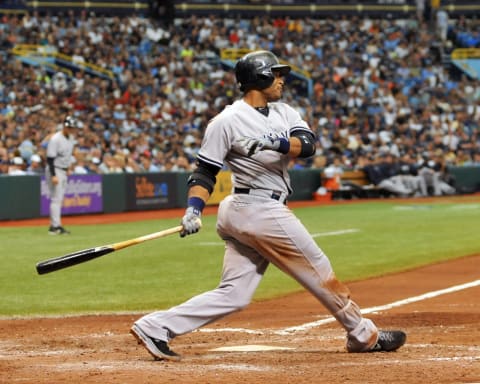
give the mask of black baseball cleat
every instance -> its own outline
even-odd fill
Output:
[[[60,226],[56,227],[50,226],[49,229],[48,233],[52,235],[59,235],[70,234],[70,231],[66,230],[64,227]]]
[[[374,346],[366,352],[379,352],[383,351],[388,352],[396,350],[405,344],[406,340],[406,334],[402,331],[397,330],[391,331],[379,330],[378,340]]]
[[[367,349],[358,349],[352,346],[347,343],[347,348],[348,352],[353,353],[378,352],[388,352],[396,350],[405,344],[406,340],[406,334],[402,331],[396,330],[390,331],[382,330],[378,330],[378,337],[376,343],[371,347]]]
[[[66,230],[64,227],[60,226],[56,228],[58,229],[57,230],[58,234],[62,235],[66,234],[70,234],[70,231]]]
[[[157,360],[167,360],[178,361],[182,357],[170,349],[167,342],[165,341],[153,338],[145,334],[138,326],[134,324],[131,329],[130,332],[137,340],[139,344],[143,344],[143,345],[152,356]]]

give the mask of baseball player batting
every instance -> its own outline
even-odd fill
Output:
[[[232,171],[233,191],[220,203],[217,220],[217,232],[226,244],[222,276],[217,288],[194,297],[184,303],[165,311],[157,311],[142,317],[133,324],[131,332],[156,359],[180,360],[180,356],[169,348],[169,342],[177,336],[187,333],[246,307],[249,303],[269,264],[273,264],[295,279],[321,302],[346,330],[346,348],[348,352],[394,351],[406,342],[406,333],[398,330],[379,330],[371,320],[363,317],[357,304],[351,299],[348,288],[337,279],[329,260],[299,220],[287,206],[287,198],[292,191],[287,168],[290,158],[308,158],[315,153],[315,136],[298,112],[288,105],[278,101],[282,95],[285,77],[290,71],[290,66],[279,63],[278,57],[268,51],[254,51],[242,57],[235,66],[235,75],[244,97],[227,107],[209,122],[197,159],[198,166],[189,179],[188,206],[182,220],[183,229],[181,237],[198,232],[202,210],[214,188],[217,174],[225,163]]]

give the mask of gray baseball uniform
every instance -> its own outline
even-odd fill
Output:
[[[351,300],[348,288],[336,279],[329,260],[302,224],[285,204],[291,190],[288,170],[289,157],[275,151],[265,150],[248,157],[237,141],[243,137],[290,137],[293,132],[301,130],[310,132],[308,125],[294,109],[284,103],[278,102],[269,103],[269,113],[266,117],[242,100],[238,100],[210,121],[198,156],[202,161],[218,167],[226,163],[232,172],[234,188],[231,195],[221,202],[218,213],[217,230],[226,244],[221,282],[216,289],[196,296],[184,303],[165,311],[158,311],[144,316],[134,324],[151,337],[166,341],[207,324],[248,305],[269,263],[273,264],[294,278],[315,296],[347,330],[349,351],[364,350],[372,346],[377,340],[378,330],[371,320],[363,318],[356,303]]]
[[[74,142],[65,136],[62,131],[57,131],[49,140],[47,148],[47,158],[54,158],[55,175],[58,179],[58,184],[54,185],[52,182],[52,175],[48,166],[46,169],[46,177],[49,188],[50,196],[50,223],[52,227],[61,227],[61,209],[67,185],[67,171],[70,165],[73,152]]]

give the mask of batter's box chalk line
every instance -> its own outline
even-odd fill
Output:
[[[239,345],[235,346],[228,346],[216,348],[210,351],[223,352],[260,352],[264,351],[287,350],[293,350],[296,348],[288,347],[273,346],[265,345]]]

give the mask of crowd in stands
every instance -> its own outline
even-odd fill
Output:
[[[399,20],[341,17],[337,19],[296,19],[261,16],[251,19],[226,18],[213,16],[177,19],[170,25],[157,20],[134,16],[122,18],[69,13],[64,15],[3,15],[0,20],[0,174],[42,173],[48,136],[58,130],[66,114],[73,114],[84,124],[77,138],[73,171],[77,173],[191,171],[207,122],[226,105],[240,96],[232,70],[219,61],[220,50],[227,48],[268,49],[292,65],[309,72],[313,83],[312,95],[302,94],[294,85],[287,88],[283,98],[298,110],[318,136],[316,157],[309,160],[292,161],[291,168],[326,167],[338,157],[343,168],[360,169],[389,155],[398,163],[407,159],[416,174],[422,168],[447,169],[449,165],[480,165],[480,81],[466,76],[453,77],[443,62],[443,53],[449,54],[455,46],[470,44],[480,35],[480,24],[476,19],[450,19],[447,37],[440,36],[436,25],[415,19]],[[10,50],[17,44],[33,44],[41,46],[42,52],[67,54],[77,64],[88,63],[113,72],[114,78],[110,80],[83,69],[69,77],[60,71],[53,73],[46,67],[23,64]]]

